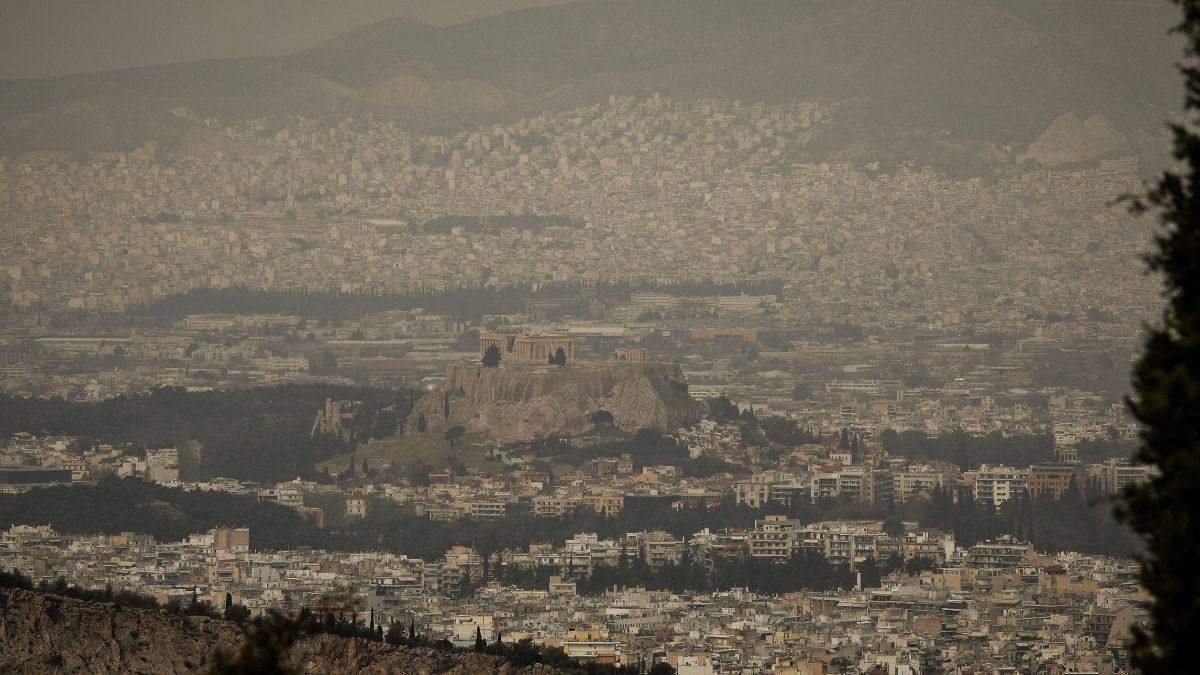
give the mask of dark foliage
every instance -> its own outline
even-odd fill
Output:
[[[29,524],[48,524],[63,533],[108,533],[126,531],[150,534],[160,541],[178,541],[191,533],[204,531],[219,526],[245,526],[251,529],[252,542],[256,548],[277,549],[297,546],[308,540],[314,530],[294,510],[277,504],[261,503],[254,496],[198,491],[191,492],[155,485],[132,478],[120,479],[108,477],[93,485],[60,486],[37,489],[14,495],[0,495],[0,518],[5,522]]]
[[[1134,668],[1151,675],[1187,672],[1195,667],[1191,649],[1200,630],[1200,576],[1195,573],[1196,560],[1200,558],[1200,135],[1195,130],[1200,120],[1200,0],[1174,0],[1184,14],[1176,30],[1186,38],[1185,59],[1179,68],[1185,79],[1186,121],[1172,125],[1175,155],[1183,168],[1164,173],[1137,208],[1158,210],[1163,226],[1156,238],[1156,250],[1146,258],[1150,269],[1163,275],[1167,304],[1161,322],[1150,327],[1143,354],[1135,367],[1130,409],[1143,426],[1137,461],[1156,465],[1160,473],[1150,481],[1132,486],[1124,495],[1120,516],[1145,540],[1146,550],[1142,557],[1141,583],[1153,596],[1148,630],[1135,630],[1132,655]]]
[[[14,569],[10,572],[0,571],[0,588],[13,588],[25,590],[33,590],[33,585],[32,580],[28,577],[24,575],[17,569]]]
[[[982,464],[1002,464],[1022,468],[1035,464],[1054,461],[1054,438],[1051,434],[1006,436],[999,432],[993,432],[985,436],[973,436],[958,430],[935,437],[929,437],[924,432],[911,430],[898,433],[889,429],[881,433],[880,440],[885,450],[890,454],[919,460],[952,462],[964,470],[978,467]]]
[[[246,639],[236,657],[231,659],[219,654],[209,671],[210,675],[284,675],[294,672],[284,664],[286,653],[301,634],[300,628],[297,622],[278,614],[272,614],[255,622],[247,632]]]
[[[1058,499],[1022,499],[1009,506],[1011,533],[1032,543],[1040,550],[1052,553],[1067,551],[1080,551],[1118,556],[1130,556],[1142,550],[1140,543],[1131,530],[1117,521],[1111,511],[1109,499],[1100,493],[1072,486]]]
[[[582,594],[595,595],[615,586],[636,586],[680,592],[687,590],[726,590],[732,588],[748,588],[755,592],[779,594],[802,590],[821,590],[825,591],[853,586],[854,576],[847,567],[830,563],[823,555],[812,553],[795,556],[781,563],[753,558],[723,562],[711,570],[692,564],[688,555],[677,565],[669,565],[656,570],[635,562],[626,567],[597,567],[590,577],[577,581],[577,588]]]
[[[709,418],[716,420],[735,420],[740,419],[740,412],[737,406],[724,396],[719,396],[708,401],[709,413]]]
[[[278,313],[318,317],[325,320],[342,321],[380,312],[421,308],[462,318],[477,318],[487,314],[509,314],[524,311],[530,298],[567,298],[581,295],[582,285],[567,283],[538,285],[537,290],[529,283],[500,288],[471,283],[450,289],[435,289],[407,294],[370,295],[366,294],[347,294],[334,291],[318,292],[271,291],[237,287],[227,289],[201,288],[165,297],[135,311],[166,320],[175,320],[191,314],[216,314],[239,313],[245,314]],[[656,290],[684,296],[779,294],[783,285],[782,281],[724,283],[702,280],[668,285],[615,283],[587,287],[588,294],[601,298],[627,299],[633,290]]]
[[[767,439],[772,442],[791,447],[809,444],[817,443],[821,440],[809,429],[801,429],[796,422],[777,416],[769,416],[758,419],[758,425],[763,431]]]
[[[1133,457],[1137,449],[1137,443],[1130,441],[1105,439],[1105,440],[1082,441],[1076,446],[1080,461],[1087,463],[1101,463],[1111,459],[1120,459],[1127,460]]]
[[[553,457],[556,463],[578,466],[589,460],[604,457],[615,457],[625,454],[630,454],[636,470],[646,466],[674,465],[685,475],[703,477],[724,473],[738,474],[748,472],[746,468],[717,458],[704,456],[692,459],[686,444],[652,429],[645,428],[637,431],[630,438],[603,442],[580,447],[565,439],[543,439],[535,442],[532,447],[534,454],[540,457]]]
[[[495,345],[491,345],[487,349],[481,359],[481,363],[485,367],[493,368],[498,367],[502,359],[499,347]]]
[[[65,533],[129,531],[151,534],[161,541],[177,541],[189,534],[219,526],[245,526],[251,529],[251,546],[259,551],[303,546],[346,551],[381,549],[434,560],[454,545],[472,541],[481,552],[525,547],[531,542],[560,542],[579,532],[595,532],[607,539],[646,528],[646,523],[683,538],[704,528],[746,528],[767,514],[783,514],[803,522],[842,517],[887,519],[891,513],[888,506],[857,503],[770,505],[762,510],[738,507],[728,498],[715,508],[674,508],[670,497],[627,501],[624,511],[612,518],[584,509],[564,518],[540,518],[528,513],[514,513],[500,520],[463,519],[447,523],[435,522],[403,506],[386,501],[373,502],[366,517],[333,530],[313,528],[293,510],[276,504],[258,502],[254,497],[207,492],[191,492],[154,485],[134,479],[103,478],[98,484],[36,489],[21,494],[0,496],[0,521],[31,525],[48,524]],[[960,546],[1008,533],[1027,538],[1046,549],[1125,555],[1137,550],[1134,540],[1089,496],[1072,492],[1060,500],[1043,499],[1027,503],[1012,501],[1000,512],[967,499],[952,500],[947,492],[935,492],[930,502],[905,505],[923,525],[953,531]]]
[[[326,399],[363,401],[350,421],[350,432],[362,439],[395,433],[410,410],[411,396],[398,391],[328,385],[292,385],[227,391],[188,392],[180,388],[161,387],[142,395],[121,396],[94,403],[74,403],[57,399],[23,398],[0,394],[0,436],[21,432],[85,436],[100,442],[155,447],[177,446],[190,439],[202,443],[196,476],[182,476],[187,479],[221,476],[260,481],[285,480],[299,476],[317,479],[312,465],[353,449],[352,443],[332,435],[310,436],[313,417]]]
[[[101,602],[112,603],[119,609],[125,607],[140,609],[161,609],[178,616],[205,616],[217,619],[218,614],[211,604],[206,602],[173,602],[161,606],[154,597],[125,590],[115,591],[109,586],[103,589],[88,589],[70,585],[66,579],[60,577],[51,582],[41,582],[35,586],[32,580],[16,569],[9,572],[0,572],[0,588],[12,588],[37,592],[47,595],[69,598],[91,602]]]

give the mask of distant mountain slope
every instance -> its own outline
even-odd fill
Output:
[[[848,139],[915,130],[1029,143],[1061,114],[1105,115],[1124,131],[1159,128],[1166,111],[1177,108],[1181,95],[1173,68],[1178,42],[1165,34],[1175,15],[1170,3],[1148,0],[648,0],[638,2],[598,1],[520,11],[439,29],[409,20],[392,20],[362,28],[292,56],[168,65],[62,78],[0,82],[0,153],[36,148],[100,150],[133,146],[151,136],[172,139],[187,125],[164,111],[179,104],[224,119],[274,114],[342,115],[371,110],[423,128],[443,128],[596,102],[613,93],[632,94],[656,91],[683,97],[726,97],[770,101],[818,98],[852,100],[841,125]]]

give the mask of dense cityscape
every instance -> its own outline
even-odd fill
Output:
[[[919,72],[886,94],[835,87],[757,98],[742,55],[777,10],[810,41],[844,21],[873,26],[884,0],[821,10],[753,0],[745,11],[706,2],[685,37],[660,35],[622,13],[672,12],[672,0],[515,4],[446,28],[384,21],[291,56],[234,59],[0,83],[0,636],[0,670],[20,672],[648,673],[652,675],[1125,675],[1148,671],[1144,629],[1164,624],[1144,565],[1167,539],[1187,540],[1188,513],[1145,516],[1146,497],[1187,472],[1147,450],[1154,442],[1193,450],[1181,412],[1168,436],[1152,434],[1157,415],[1195,390],[1144,351],[1187,333],[1170,276],[1184,259],[1146,253],[1169,244],[1155,217],[1180,218],[1171,181],[1147,187],[1163,166],[1168,137],[1117,105],[1084,41],[1046,55],[1029,44],[1062,33],[1056,17],[957,0],[935,10],[1008,38],[980,50],[1015,73],[1039,72],[1067,93],[1012,92],[1011,131],[979,83],[948,77],[925,90]],[[531,26],[521,68],[474,62],[483,46],[454,44],[456,30],[498,31],[516,16]],[[664,46],[581,70],[595,46],[552,47],[557,39],[642,39]],[[727,57],[729,72],[681,57],[709,41]],[[1156,124],[1181,117],[1153,100],[1136,101]],[[1172,536],[1147,536],[1155,522],[1177,527]]]

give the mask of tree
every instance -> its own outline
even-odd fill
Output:
[[[464,436],[466,432],[464,427],[458,425],[451,427],[444,432],[444,439],[450,443],[452,451],[456,450],[456,442]]]
[[[861,575],[862,588],[877,588],[881,586],[882,582],[882,573],[877,563],[873,557],[869,557],[857,566],[857,573]]]
[[[337,371],[337,360],[335,355],[328,349],[323,350],[318,358],[314,358],[310,357],[310,370],[317,373],[331,373]]]
[[[594,426],[610,425],[613,424],[614,420],[612,413],[606,410],[598,410],[591,414],[590,420]]]
[[[1147,260],[1150,270],[1163,274],[1167,303],[1161,322],[1149,327],[1144,352],[1134,368],[1133,394],[1127,403],[1142,426],[1136,460],[1158,466],[1157,476],[1127,489],[1118,506],[1119,516],[1146,541],[1145,553],[1141,555],[1140,583],[1152,596],[1148,629],[1135,629],[1131,655],[1132,666],[1148,675],[1187,672],[1195,667],[1192,648],[1200,630],[1200,577],[1194,573],[1195,562],[1200,556],[1200,310],[1200,134],[1195,129],[1200,120],[1200,0],[1172,0],[1181,6],[1183,17],[1175,30],[1186,37],[1185,59],[1179,67],[1185,81],[1185,121],[1170,125],[1174,138],[1174,155],[1184,166],[1163,173],[1146,195],[1134,201],[1134,211],[1158,210],[1163,227]]]
[[[567,362],[566,354],[562,347],[556,348],[553,358],[553,363],[558,366],[565,366]]]
[[[883,532],[894,538],[902,536],[905,531],[904,523],[899,516],[891,516],[883,521],[882,526]]]
[[[497,367],[501,363],[502,357],[499,347],[496,345],[490,345],[485,351],[483,357],[481,358],[481,362],[484,367],[493,368]]]
[[[420,412],[417,424],[417,429],[419,433],[424,433],[427,429],[428,422],[424,414]]]
[[[270,675],[274,674],[281,675],[292,672],[284,663],[287,651],[300,635],[300,629],[297,622],[278,615],[270,615],[259,622],[249,631],[238,655],[232,660],[218,653],[215,663],[209,672],[218,675],[248,675],[253,674]]]
[[[725,396],[724,395],[708,400],[709,413],[709,417],[715,420],[722,420],[737,419],[739,416],[739,411],[736,405]]]
[[[236,622],[240,624],[246,622],[250,617],[250,610],[241,604],[230,604],[224,609],[223,616],[224,619]]]
[[[887,428],[882,431],[879,436],[879,441],[885,452],[892,453],[898,449],[900,436],[898,432],[891,428]]]
[[[648,670],[649,675],[675,675],[676,669],[667,662],[660,661]]]
[[[486,643],[482,635],[481,629],[478,625],[476,634],[474,647],[474,651],[479,652],[483,652],[486,648]]]

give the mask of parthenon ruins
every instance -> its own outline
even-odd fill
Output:
[[[560,348],[563,352],[567,361],[572,363],[575,359],[575,350],[576,338],[565,334],[515,334],[495,332],[482,332],[480,336],[479,352],[481,359],[490,346],[496,346],[500,351],[502,361],[512,363],[545,364],[551,361]]]

